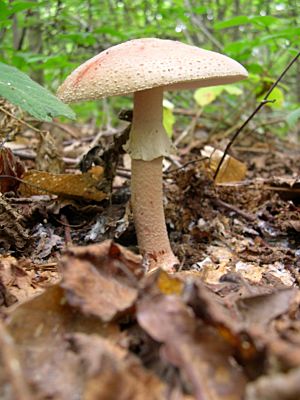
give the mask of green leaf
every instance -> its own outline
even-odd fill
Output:
[[[37,1],[36,3],[28,1],[14,1],[11,6],[10,10],[10,14],[12,14],[29,9],[35,8],[40,6],[40,5]]]
[[[300,33],[300,28],[296,27],[298,28],[288,28],[290,29],[279,30],[275,33],[263,36],[261,36],[260,41],[262,43],[273,42],[275,38],[276,39],[280,39],[281,38],[293,41],[294,40],[298,40]]]
[[[163,125],[169,137],[172,137],[173,132],[173,128],[175,121],[175,117],[173,113],[174,105],[169,100],[165,99],[163,101]]]
[[[214,25],[214,29],[219,30],[231,27],[233,27],[246,24],[250,22],[249,17],[247,16],[237,16],[227,20],[215,23]]]
[[[295,127],[298,121],[299,119],[300,121],[300,108],[297,109],[293,111],[288,114],[286,119],[287,123],[291,128]]]
[[[282,90],[277,87],[275,87],[268,98],[268,100],[276,100],[272,103],[270,102],[265,104],[268,106],[274,108],[281,108],[283,104],[284,100],[284,95],[282,91]],[[265,92],[263,95],[259,97],[260,102],[262,100],[263,100],[266,94]]]
[[[206,13],[207,11],[207,7],[200,5],[202,6],[193,7],[193,11],[194,13],[199,15],[202,14]]]
[[[260,64],[256,63],[248,63],[247,68],[248,72],[252,72],[251,73],[263,75],[264,69],[263,71],[263,67]]]
[[[18,1],[12,2],[9,6],[4,3],[4,2],[0,0],[0,20],[4,20],[11,16],[12,15],[18,12],[23,11],[27,9],[31,9],[35,7],[39,7],[40,5],[41,4],[37,3],[22,1],[16,2]]]
[[[10,11],[7,5],[4,3],[0,1],[0,20],[4,20],[5,19],[10,15]]]
[[[75,114],[70,107],[63,103],[47,90],[35,82],[25,74],[14,67],[1,63],[0,64],[0,95],[12,103],[20,107],[39,120],[50,121],[57,116],[64,116],[73,119],[75,118]]]
[[[250,22],[259,26],[268,27],[275,23],[279,23],[279,19],[275,17],[271,16],[253,16],[249,18]]]
[[[214,87],[208,87],[197,89],[194,94],[194,98],[197,103],[200,107],[203,107],[211,103],[221,94],[225,87],[221,86],[216,86]]]
[[[230,85],[226,85],[222,86],[225,91],[231,95],[239,96],[244,92],[236,85],[232,84]]]
[[[228,19],[224,21],[218,22],[214,24],[214,29],[219,30],[232,27],[248,24],[250,23],[260,27],[268,27],[274,23],[278,23],[279,19],[276,18],[271,16],[246,16],[242,15],[240,16],[236,16],[232,18]]]

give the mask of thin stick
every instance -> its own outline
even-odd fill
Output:
[[[0,106],[0,110],[4,113],[8,115],[12,118],[13,118],[22,124],[26,125],[29,128],[36,132],[40,133],[41,131],[41,130],[35,127],[23,120],[17,117],[8,111],[4,108]]]
[[[185,163],[181,166],[172,170],[164,172],[164,175],[168,175],[178,171],[185,168],[187,166],[191,164],[193,164],[204,161],[205,160],[209,158],[207,157],[203,157],[198,159],[192,160],[190,161]]]
[[[297,60],[300,56],[300,50],[296,56],[295,56],[284,70],[270,88],[264,98],[247,119],[236,132],[233,136],[231,140],[226,147],[225,150],[214,175],[214,179],[215,181],[217,177],[225,158],[236,139],[240,133],[249,122],[255,115],[265,104],[270,102],[274,102],[276,100],[268,100],[268,98],[273,90],[278,84],[290,68]]]

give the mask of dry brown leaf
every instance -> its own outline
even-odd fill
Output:
[[[57,286],[53,286],[40,295],[16,308],[10,313],[6,328],[15,341],[26,381],[37,395],[39,399],[51,398],[62,400],[74,400],[80,398],[79,394],[82,393],[83,387],[81,363],[77,355],[70,350],[67,336],[75,332],[92,333],[97,332],[98,335],[108,336],[112,339],[119,335],[118,326],[111,324],[103,325],[99,319],[85,317],[76,310],[67,305],[63,290]]]
[[[186,299],[187,303],[191,306],[196,316],[205,323],[215,328],[220,336],[228,343],[234,356],[245,369],[250,377],[255,377],[263,371],[264,365],[263,361],[265,358],[265,341],[262,335],[265,331],[258,326],[251,327],[250,331],[237,311],[235,303],[239,296],[244,295],[249,293],[249,287],[243,286],[237,294],[224,299],[216,295],[207,289],[200,281],[196,281],[194,284],[190,284]],[[245,284],[242,279],[241,284]]]
[[[215,181],[217,183],[235,182],[240,181],[244,179],[246,175],[247,169],[246,165],[233,157],[232,156],[226,155],[226,156],[218,173],[218,175]],[[202,156],[209,158],[209,168],[214,172],[215,172],[223,155],[223,152],[210,146],[205,146],[201,153]]]
[[[259,324],[260,327],[263,328],[269,324],[272,320],[285,313],[289,310],[291,304],[297,293],[296,289],[289,288],[285,289],[275,291],[275,292],[248,297],[243,298],[237,300],[237,305],[240,315],[242,315],[244,320],[248,325],[253,324]]]
[[[119,314],[131,308],[137,299],[138,291],[137,285],[138,281],[137,277],[141,275],[141,257],[137,256],[111,241],[106,241],[100,244],[84,247],[69,249],[62,264],[63,272],[63,277],[62,286],[66,291],[66,296],[69,303],[73,306],[77,307],[85,314],[99,317],[104,321],[109,321]]]
[[[278,368],[285,370],[300,365],[300,347],[298,343],[291,343],[276,332],[274,323],[266,328],[266,324],[283,313],[294,313],[299,307],[299,296],[296,290],[286,289],[270,294],[270,286],[252,288],[248,286],[247,290],[240,290],[235,294],[223,291],[224,298],[213,296],[199,281],[189,286],[189,290],[185,297],[187,302],[192,308],[197,317],[216,329],[221,337],[231,346],[234,356],[243,367],[249,377],[253,379],[266,372],[267,366],[273,363]],[[244,303],[239,297],[243,295],[246,300],[242,314],[239,310],[238,303]],[[249,321],[247,313],[247,299],[253,299],[253,305],[249,300]],[[251,289],[260,294],[249,296]],[[258,310],[261,304],[262,310]]]
[[[26,271],[18,265],[18,261],[12,256],[8,256],[6,257],[0,257],[0,281],[5,289],[6,295],[2,304],[0,301],[0,306],[3,305],[7,307],[11,305],[17,301],[22,301],[31,297],[35,296],[43,290],[33,283],[34,277],[34,271]]]
[[[290,177],[292,176],[276,176],[266,182],[266,188],[276,191],[282,199],[287,200],[299,201],[300,191],[300,183],[299,176],[297,179],[293,178]]]
[[[157,285],[161,293],[166,294],[174,294],[181,295],[183,290],[184,286],[184,285],[183,281],[179,279],[174,276],[169,275],[169,274],[162,270],[159,273],[157,280]]]
[[[300,396],[300,368],[298,368],[285,373],[277,374],[273,374],[269,376],[264,376],[254,382],[248,384],[247,386],[245,400],[299,400]]]
[[[79,198],[98,201],[102,201],[108,197],[108,193],[99,189],[100,184],[102,188],[105,187],[105,181],[103,178],[103,168],[99,166],[95,167],[89,172],[81,174],[53,174],[43,171],[31,170],[25,173],[22,184],[20,185],[19,190],[20,194],[24,196],[28,196],[46,194],[52,194],[68,198]]]
[[[11,206],[7,200],[0,195],[0,223],[1,231],[0,242],[0,246],[6,249],[12,248],[18,251],[24,251],[25,248],[30,248],[30,237],[27,230],[24,226],[24,218],[18,210]]]
[[[85,383],[84,393],[82,398],[85,400],[96,400],[100,399],[111,400],[166,400],[166,386],[151,372],[146,370],[138,360],[124,350],[105,339],[95,335],[76,334],[71,339],[76,352],[78,352],[79,356],[84,367]]]
[[[300,366],[300,347],[298,343],[290,342],[284,339],[286,338],[270,337],[271,336],[267,331],[264,338],[267,343],[266,345],[270,358],[270,363],[274,364],[276,370],[286,371],[290,369],[297,368]]]
[[[5,193],[11,191],[16,192],[20,184],[19,180],[13,178],[22,178],[25,172],[25,168],[22,162],[16,157],[14,155],[10,149],[2,146],[0,148],[0,176],[2,176],[0,179],[0,192]]]
[[[183,381],[187,376],[188,386],[192,384],[192,392],[196,399],[217,400],[240,400],[245,387],[245,379],[239,368],[230,362],[231,348],[213,328],[198,325],[191,308],[187,307],[179,297],[174,295],[164,296],[162,294],[141,300],[138,304],[137,317],[139,323],[146,332],[156,340],[163,343],[162,354],[171,364],[179,368]]]
[[[35,400],[36,398],[25,379],[24,373],[21,366],[18,353],[14,342],[8,332],[3,322],[0,319],[0,396],[1,400]]]

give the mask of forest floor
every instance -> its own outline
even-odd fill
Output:
[[[61,144],[60,154],[67,166],[66,174],[54,175],[60,168],[60,160],[50,136],[44,132],[38,135],[28,127],[17,140],[6,144],[20,160],[2,148],[0,158],[0,173],[22,178],[23,184],[16,179],[6,178],[1,180],[0,213],[0,398],[4,400],[52,399],[73,400],[119,399],[280,400],[300,399],[300,235],[299,203],[300,195],[299,169],[300,157],[299,146],[271,135],[261,136],[251,133],[244,135],[234,147],[233,156],[242,162],[234,165],[233,175],[247,171],[242,180],[220,179],[217,185],[213,183],[209,158],[203,156],[204,141],[195,134],[191,140],[180,143],[177,155],[166,160],[164,169],[165,214],[172,246],[180,261],[178,271],[172,274],[157,270],[146,274],[138,254],[130,206],[130,170],[127,155],[120,156],[118,167],[113,168],[116,157],[112,147],[104,164],[88,169],[98,158],[97,152],[89,153],[81,164],[82,175],[75,163],[91,143],[89,135],[81,136],[77,133],[85,128],[64,125],[65,139]],[[224,142],[211,139],[208,145],[224,149]],[[54,137],[62,126],[47,126]],[[112,143],[112,136],[104,135],[99,143]],[[32,172],[32,169],[51,171],[47,173]]]

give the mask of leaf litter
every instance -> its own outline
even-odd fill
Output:
[[[145,274],[137,250],[132,218],[128,204],[130,195],[125,156],[121,155],[118,168],[110,137],[101,153],[110,155],[99,159],[96,151],[85,160],[86,171],[80,174],[74,163],[67,171],[54,174],[46,171],[58,166],[54,163],[43,171],[34,171],[35,165],[31,160],[19,161],[8,154],[9,163],[0,165],[12,177],[1,180],[0,299],[0,398],[6,400],[20,399],[89,400],[103,399],[270,400],[299,399],[300,338],[299,249],[299,185],[295,171],[299,162],[299,151],[278,139],[259,142],[256,136],[249,134],[235,149],[222,179],[215,186],[211,180],[214,164],[209,156],[195,163],[207,143],[195,139],[191,144],[181,144],[175,167],[166,164],[164,186],[165,190],[166,218],[174,251],[182,261],[178,272],[171,275],[161,271]],[[83,187],[91,187],[91,196],[82,195]],[[86,144],[83,140],[81,148],[76,147],[80,158]],[[211,143],[212,148],[226,147],[221,142]],[[113,159],[114,168],[109,173],[108,168]]]

